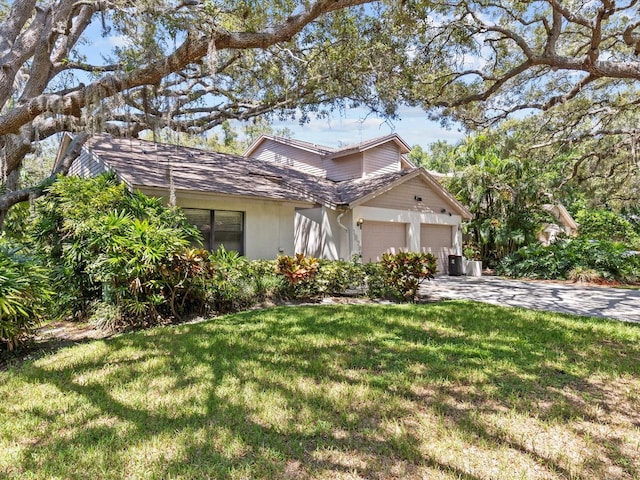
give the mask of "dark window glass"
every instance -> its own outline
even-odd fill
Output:
[[[221,245],[223,245],[228,252],[232,250],[244,255],[243,242],[243,235],[244,225],[243,212],[217,210],[213,212],[214,222],[214,237],[213,250],[215,250]]]
[[[203,236],[203,247],[209,250],[216,251],[221,244],[228,251],[236,251],[243,255],[244,253],[244,213],[235,211],[192,209],[183,209],[189,222],[196,226]]]
[[[203,248],[210,250],[211,244],[211,211],[202,209],[183,209],[188,222],[194,225],[200,232],[203,238]]]

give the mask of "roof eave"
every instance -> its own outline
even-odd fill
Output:
[[[385,137],[382,137],[377,141],[373,143],[364,145],[358,145],[351,147],[332,153],[326,155],[325,159],[335,159],[356,153],[360,153],[390,142],[396,143],[400,148],[400,153],[403,154],[409,153],[411,149],[407,143],[400,137],[396,134],[392,134]]]
[[[263,141],[270,138],[269,136],[263,134],[254,141],[247,149],[242,155],[242,156],[246,157],[250,157],[251,155]]]
[[[308,207],[316,203],[314,200],[289,199],[285,198],[276,198],[264,196],[259,196],[238,194],[218,192],[214,192],[186,189],[175,189],[176,196],[215,197],[215,196],[229,198],[258,201],[265,201],[279,203],[286,203],[301,207]],[[158,193],[162,196],[169,196],[170,190],[169,186],[155,186],[135,184],[131,188],[135,190],[145,191]]]

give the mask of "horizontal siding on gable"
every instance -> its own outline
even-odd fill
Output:
[[[69,170],[68,175],[77,176],[88,178],[97,176],[108,171],[107,167],[93,155],[83,150],[80,156],[75,160],[73,162]]]
[[[323,166],[323,160],[321,156],[298,148],[268,139],[266,139],[260,144],[252,154],[251,157],[261,160],[289,166],[310,174],[318,176],[325,177],[326,171]]]
[[[327,178],[334,181],[343,181],[362,177],[362,171],[363,153],[357,153],[348,156],[327,160],[326,166],[327,172]]]
[[[400,171],[400,153],[398,147],[395,143],[387,143],[371,149],[364,152],[364,175],[375,175]]]
[[[443,208],[448,211],[452,208],[445,199],[437,193],[420,178],[416,177],[403,183],[362,205],[366,206],[414,211],[429,213],[440,213]],[[421,202],[414,200],[416,196],[422,198]]]

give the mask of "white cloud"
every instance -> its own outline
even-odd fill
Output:
[[[361,109],[350,110],[341,115],[326,119],[312,118],[306,125],[300,125],[295,121],[274,123],[275,128],[288,128],[292,131],[295,138],[331,147],[360,142],[369,139],[390,134],[395,132],[410,145],[420,145],[424,148],[435,141],[444,140],[450,143],[458,143],[465,135],[456,129],[445,129],[436,122],[430,120],[421,108],[403,106],[399,110],[400,119],[388,122],[383,119],[371,115],[367,116],[365,110]]]
[[[108,45],[112,46],[113,47],[123,47],[128,46],[131,44],[130,39],[122,35],[119,35],[115,36],[111,36],[107,37],[104,39]]]

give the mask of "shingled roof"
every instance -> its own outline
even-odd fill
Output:
[[[128,185],[133,188],[153,188],[168,189],[171,180],[176,190],[223,194],[281,200],[328,203],[333,203],[336,196],[336,186],[334,182],[303,173],[289,167],[234,155],[193,148],[163,144],[137,139],[112,137],[108,135],[96,135],[85,144],[85,150],[96,157],[117,174]]]
[[[361,179],[356,179],[340,182],[337,187],[338,193],[341,203],[348,205],[362,198],[382,189],[394,183],[399,179],[413,171],[400,171],[368,177]]]
[[[104,134],[94,136],[84,145],[84,150],[117,174],[130,188],[144,188],[168,190],[172,181],[174,190],[261,198],[275,200],[314,203],[318,203],[331,208],[346,208],[361,200],[385,191],[402,182],[406,176],[429,175],[421,169],[413,169],[339,182],[312,175],[284,165],[252,158],[194,148],[178,146],[137,139],[115,137]],[[454,202],[458,202],[443,191]]]
[[[388,142],[392,142],[397,144],[401,153],[407,153],[412,149],[395,133],[357,143],[348,145],[338,148],[334,148],[309,142],[293,139],[268,135],[262,135],[245,151],[244,156],[250,157],[259,144],[266,140],[271,140],[285,145],[289,145],[299,149],[314,153],[325,158],[337,158],[349,155],[353,153],[361,152]]]

